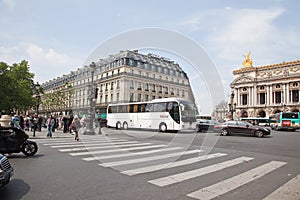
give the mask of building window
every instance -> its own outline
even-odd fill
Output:
[[[299,102],[299,90],[293,90],[291,91],[292,95],[292,102]]]
[[[165,87],[165,94],[168,94],[168,87]]]
[[[105,95],[105,104],[107,104],[108,100],[108,95]]]
[[[108,83],[106,83],[105,87],[105,91],[108,91]]]
[[[117,80],[117,89],[121,88],[120,87],[120,82],[121,81]]]
[[[242,94],[242,105],[247,105],[248,103],[248,94]]]
[[[155,85],[156,84],[152,84],[152,92],[156,92]]]
[[[265,99],[266,95],[265,93],[260,93],[259,96],[259,104],[265,104],[266,103]]]
[[[149,95],[145,95],[145,101],[149,101]]]
[[[111,94],[111,103],[113,103],[113,94]]]
[[[130,93],[130,95],[129,102],[133,102],[134,94],[135,93]]]
[[[159,85],[159,90],[158,88],[159,93],[162,93],[162,87],[163,86]]]
[[[130,80],[130,89],[134,89],[134,84],[133,80]]]
[[[111,82],[111,90],[115,89],[114,88],[114,82]]]
[[[142,90],[142,86],[141,82],[138,82],[138,85],[137,90]]]
[[[155,98],[155,96],[152,96],[152,100],[156,99]]]
[[[137,97],[137,101],[140,102],[141,100],[141,94],[138,94]]]
[[[101,94],[100,99],[100,104],[102,104],[103,100],[103,96]]]
[[[281,101],[281,92],[275,92],[275,103],[278,103],[276,104],[281,103],[282,99]]]
[[[117,93],[117,99],[116,100],[118,104],[119,101],[119,95],[121,94]]]
[[[147,82],[145,85],[145,91],[149,91],[149,84]]]

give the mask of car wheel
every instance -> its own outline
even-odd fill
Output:
[[[263,132],[261,131],[257,131],[256,130],[255,135],[260,138],[264,136]]]
[[[159,130],[162,132],[166,132],[167,131],[167,127],[165,123],[161,123],[159,127]]]
[[[229,134],[227,129],[222,129],[221,132],[222,137],[223,136],[227,136]]]

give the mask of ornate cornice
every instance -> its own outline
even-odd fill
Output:
[[[233,74],[236,75],[241,73],[250,72],[254,72],[263,70],[272,69],[283,67],[293,66],[296,65],[300,65],[300,60],[294,60],[296,61],[285,62],[274,64],[262,66],[254,67],[244,67],[240,69],[236,70],[233,71]]]

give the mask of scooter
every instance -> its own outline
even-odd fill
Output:
[[[21,152],[26,156],[33,156],[38,151],[38,147],[36,142],[28,140],[29,136],[25,133],[25,131],[20,128],[16,127],[1,127],[0,125],[0,153],[5,154],[17,153]]]

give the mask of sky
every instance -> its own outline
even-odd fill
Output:
[[[215,104],[223,98],[227,100],[230,90],[229,84],[235,79],[231,71],[241,68],[245,53],[251,52],[250,56],[254,67],[290,61],[299,60],[300,38],[299,13],[300,1],[290,0],[191,0],[187,1],[171,0],[141,0],[111,1],[91,0],[86,1],[72,0],[59,0],[45,1],[29,0],[25,1],[19,0],[0,0],[0,61],[8,64],[19,63],[23,60],[29,61],[30,69],[35,75],[35,81],[42,83],[61,76],[82,67],[87,64],[88,57],[94,53],[97,48],[110,39],[134,30],[153,28],[171,31],[186,37],[203,49],[211,60],[218,75],[207,74],[211,67],[194,70],[199,66],[194,66],[192,61],[188,60],[186,56],[168,49],[148,48],[155,53],[176,61],[187,72],[190,79],[196,100],[202,114],[210,114]],[[218,92],[223,94],[216,97],[213,93],[217,91],[211,85],[210,78],[217,77],[222,84]],[[108,55],[99,54],[97,60],[108,57]],[[182,43],[170,40],[180,48]],[[146,34],[143,40],[147,40]],[[121,46],[119,50],[125,50]]]

